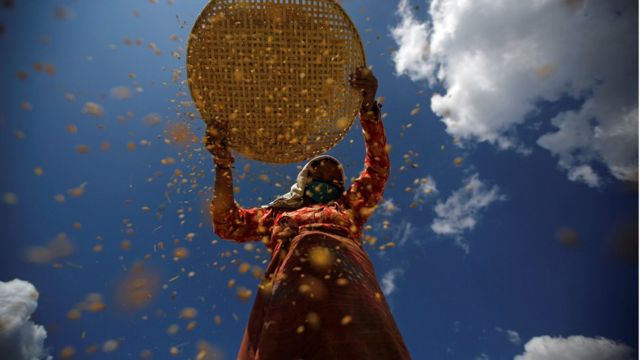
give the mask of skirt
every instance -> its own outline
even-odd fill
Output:
[[[291,240],[287,247],[276,250],[256,297],[238,354],[238,359],[246,360],[333,359],[410,359],[410,356],[377,281],[371,262],[361,246],[351,238],[322,231],[303,231]]]

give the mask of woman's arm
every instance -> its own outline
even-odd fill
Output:
[[[362,111],[360,113],[360,119],[366,146],[366,152],[364,164],[364,168],[357,179],[352,183],[347,193],[347,200],[354,214],[360,225],[364,224],[367,219],[374,211],[379,201],[381,200],[390,171],[390,162],[384,129],[381,117],[381,104],[373,103],[377,110],[373,110],[373,114]]]
[[[359,225],[363,224],[374,211],[383,194],[384,188],[390,172],[390,162],[383,123],[381,117],[381,105],[374,100],[377,87],[377,81],[369,69],[365,68],[356,73],[355,79],[351,81],[354,86],[362,90],[363,96],[363,102],[360,111],[360,120],[365,140],[366,152],[364,168],[360,175],[352,184],[347,192],[347,200]]]
[[[232,172],[231,167],[221,166],[216,164],[214,189],[211,203],[214,231],[217,235],[223,238],[226,238],[230,229],[229,223],[233,220],[237,211],[237,205],[234,198],[232,182]]]
[[[214,188],[211,206],[214,225],[217,230],[216,222],[222,221],[235,211],[236,205],[234,198],[233,189],[232,170],[231,170],[234,159],[228,148],[226,137],[227,133],[226,129],[219,129],[209,125],[206,130],[206,134],[205,147],[212,153],[216,171]]]
[[[241,242],[249,241],[268,240],[268,235],[274,216],[274,211],[258,208],[245,209],[239,206],[235,201],[233,192],[232,167],[234,160],[227,146],[224,135],[212,128],[207,128],[206,148],[213,154],[216,168],[216,175],[211,206],[213,220],[214,232],[222,238],[235,240]]]

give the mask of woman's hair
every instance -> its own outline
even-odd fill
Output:
[[[334,164],[337,166],[342,166],[340,162],[336,159],[331,157],[325,157],[321,158],[317,158],[310,161],[310,165],[312,168],[316,168],[319,164],[326,161]]]
[[[337,159],[333,158],[327,158],[329,157],[326,158],[316,159],[310,162],[310,168],[314,170],[322,163],[331,163],[340,168],[342,167],[342,165]]]

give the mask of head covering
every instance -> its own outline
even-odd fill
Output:
[[[333,161],[337,164],[341,163],[334,157],[327,155],[320,155],[307,162],[297,176],[296,183],[292,185],[289,192],[281,195],[267,205],[261,206],[264,208],[277,208],[293,210],[303,206],[303,200],[304,190],[307,183],[307,179],[312,165],[322,160],[328,159]],[[344,189],[346,180],[345,173],[341,166],[339,167],[342,177],[342,184]]]

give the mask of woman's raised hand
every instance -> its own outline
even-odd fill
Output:
[[[369,68],[365,67],[357,67],[356,72],[349,74],[349,82],[351,86],[361,91],[363,98],[363,107],[370,109],[372,107],[375,96],[377,91],[378,83],[377,79]]]
[[[226,128],[222,127],[217,127],[212,125],[208,125],[206,130],[205,139],[205,146],[209,152],[213,155],[214,161],[217,165],[229,167],[234,161],[233,157],[228,147],[228,142],[227,138],[228,132]]]

